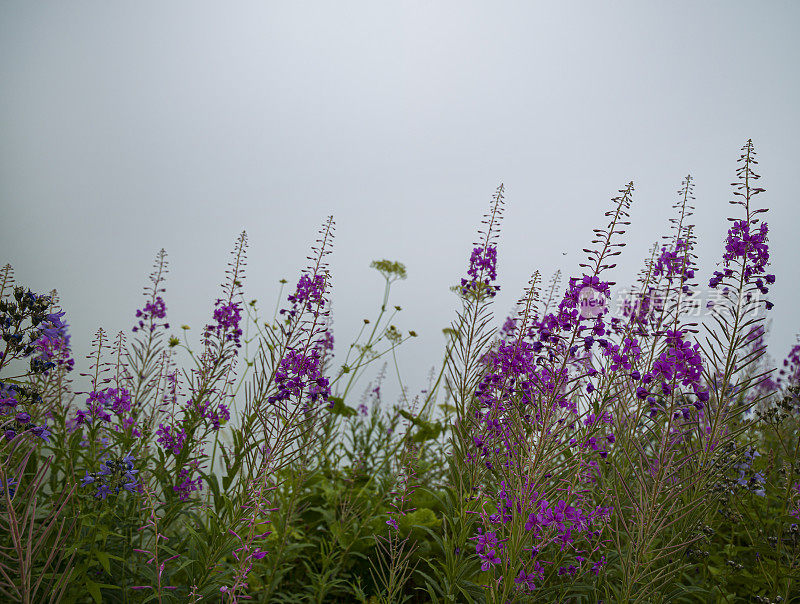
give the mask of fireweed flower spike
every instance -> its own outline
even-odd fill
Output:
[[[663,237],[666,242],[659,247],[656,243],[651,252],[651,257],[639,277],[638,289],[624,305],[623,315],[636,329],[627,333],[642,337],[668,329],[667,324],[674,330],[680,314],[690,309],[689,299],[693,296],[696,285],[693,281],[696,271],[695,263],[693,226],[689,221],[694,212],[693,199],[694,182],[691,175],[686,175],[677,192],[679,198],[673,206],[676,215],[669,218],[671,234]],[[685,328],[692,331],[695,324],[685,324]]]
[[[496,247],[504,210],[504,186],[501,182],[492,197],[488,210],[484,215],[470,258],[469,279],[464,278],[458,291],[462,294],[463,308],[452,328],[454,348],[448,363],[448,370],[453,385],[457,411],[456,429],[453,435],[454,461],[457,466],[469,462],[474,434],[471,426],[476,422],[476,411],[474,407],[473,394],[482,373],[480,359],[484,355],[486,346],[494,334],[487,328],[491,315],[489,305],[497,290],[492,283],[496,277]],[[472,485],[464,485],[458,497],[463,500],[472,491]],[[463,547],[464,543],[453,546]]]
[[[721,270],[716,271],[708,284],[719,292],[721,301],[712,307],[712,314],[719,329],[707,328],[710,339],[718,348],[713,357],[707,353],[706,357],[713,361],[711,382],[716,412],[710,418],[709,447],[714,447],[719,436],[720,419],[730,411],[726,408],[739,391],[747,389],[765,379],[764,375],[750,376],[743,370],[755,364],[764,353],[763,346],[753,354],[742,344],[765,319],[760,309],[771,310],[772,303],[760,298],[775,281],[775,275],[765,273],[769,262],[767,239],[768,226],[759,217],[768,210],[755,208],[754,197],[764,192],[763,188],[754,186],[761,177],[755,173],[756,154],[752,143],[749,139],[743,147],[736,172],[739,181],[733,183],[735,199],[729,202],[744,209],[744,218],[728,218],[732,223],[726,239]]]
[[[320,401],[328,401],[330,394],[329,380],[322,375],[322,350],[327,339],[326,335],[328,302],[327,295],[330,278],[324,258],[330,252],[329,247],[332,241],[334,224],[331,216],[323,228],[317,246],[311,250],[318,252],[312,264],[300,277],[294,292],[287,297],[292,308],[280,310],[280,314],[286,316],[286,323],[283,327],[286,342],[285,349],[274,374],[275,391],[268,399],[268,403],[282,405],[292,400],[314,406]]]
[[[189,388],[191,395],[179,409],[173,409],[170,417],[160,422],[155,432],[156,440],[174,460],[170,470],[174,493],[180,501],[187,502],[193,492],[202,490],[203,480],[197,473],[206,457],[205,448],[207,437],[219,431],[222,425],[230,419],[230,412],[226,402],[231,395],[227,391],[232,382],[231,376],[240,345],[240,303],[234,300],[240,293],[245,275],[247,236],[243,231],[236,241],[226,273],[228,279],[222,284],[224,296],[216,301],[213,316],[215,322],[206,326],[203,333],[204,350],[199,360],[197,369],[193,370],[189,380]]]
[[[455,416],[449,442],[448,475],[458,478],[451,482],[453,506],[451,515],[464,524],[460,535],[448,534],[441,545],[447,551],[467,551],[468,539],[476,530],[476,513],[480,505],[476,492],[481,486],[483,469],[473,462],[477,427],[480,423],[480,407],[473,394],[484,373],[483,359],[495,332],[490,326],[492,318],[491,305],[496,290],[493,281],[496,277],[496,250],[504,208],[504,186],[501,182],[490,201],[489,207],[482,220],[477,239],[472,247],[467,275],[454,290],[460,294],[462,307],[447,334],[449,352],[444,368],[449,384],[449,390],[454,400],[453,408]],[[457,558],[448,564],[446,571],[451,577],[458,571],[456,567],[461,561]],[[450,598],[458,599],[457,593],[451,593]]]
[[[484,297],[493,298],[499,290],[499,286],[493,285],[497,277],[496,271],[497,261],[497,239],[499,235],[499,227],[503,212],[503,198],[504,185],[500,184],[493,198],[491,211],[484,218],[483,223],[484,227],[477,233],[484,237],[475,244],[470,257],[470,264],[467,272],[468,278],[461,278],[460,291],[463,296],[475,295],[479,298]]]
[[[149,323],[148,330],[153,332],[158,326],[154,319],[164,319],[166,316],[166,305],[163,299],[158,295],[154,302],[148,302],[144,308],[136,311],[136,316],[139,320],[137,325],[132,328],[132,332],[136,332],[145,328],[145,323]],[[164,328],[169,328],[169,323],[163,323]]]
[[[136,407],[143,407],[157,402],[153,398],[154,385],[148,377],[158,370],[157,362],[163,351],[162,341],[164,332],[170,327],[166,319],[167,306],[162,296],[166,291],[164,284],[168,270],[167,252],[162,248],[156,255],[149,278],[150,283],[144,287],[145,306],[135,311],[136,324],[132,329],[136,336],[130,347],[124,352],[124,336],[118,336],[117,349],[117,369],[115,379],[117,388],[124,387],[130,391]]]
[[[267,484],[271,482],[275,473],[295,462],[303,469],[292,475],[286,488],[298,491],[303,490],[305,469],[312,459],[318,440],[314,436],[323,402],[327,402],[330,394],[328,380],[322,374],[320,347],[324,338],[328,307],[327,290],[330,280],[326,258],[331,252],[335,226],[332,215],[323,224],[309,258],[310,263],[301,275],[294,292],[288,298],[291,308],[280,311],[285,320],[276,331],[267,330],[265,346],[271,353],[259,356],[259,369],[254,373],[252,387],[246,392],[244,416],[248,422],[242,428],[247,448],[234,454],[251,457],[250,478],[259,481],[259,486],[248,500],[247,509],[252,512],[269,506]],[[256,517],[247,515],[246,537],[237,530],[234,534],[241,546],[231,553],[238,563],[233,586],[224,586],[224,592],[231,601],[236,601],[238,592],[247,588],[247,577],[253,563],[266,555],[265,551],[252,543],[269,534],[255,535]],[[297,498],[293,498],[281,512],[289,517],[296,513]],[[266,434],[266,443],[256,440]],[[265,511],[272,513],[278,510],[271,508]]]
[[[236,356],[241,345],[241,337],[243,333],[240,327],[241,317],[241,302],[233,299],[240,293],[245,274],[246,260],[245,250],[247,245],[247,233],[243,232],[238,239],[233,253],[234,259],[226,272],[229,276],[227,283],[223,284],[225,296],[216,300],[213,316],[215,323],[206,326],[204,332],[204,340],[207,347],[213,347],[218,348],[216,352],[222,356],[227,344],[231,341],[235,347],[229,354]]]
[[[764,188],[753,186],[761,176],[755,173],[754,166],[758,164],[752,141],[748,141],[739,160],[741,165],[736,171],[740,181],[733,183],[735,196],[739,198],[729,203],[743,207],[746,215],[744,219],[728,219],[733,223],[728,232],[723,257],[723,269],[715,272],[709,283],[710,287],[717,288],[721,285],[738,289],[737,278],[766,295],[769,286],[775,282],[775,275],[765,273],[769,262],[769,252],[767,242],[768,224],[760,220],[759,215],[768,210],[753,208],[752,201],[755,196],[764,192]],[[766,306],[769,310],[773,306],[767,302]]]
[[[330,392],[328,379],[322,376],[321,369],[321,357],[318,350],[312,349],[307,354],[294,350],[289,350],[281,360],[275,374],[275,380],[277,392],[267,399],[270,404],[282,403],[291,399],[300,400],[305,393],[308,402],[313,404],[320,400],[327,400]]]

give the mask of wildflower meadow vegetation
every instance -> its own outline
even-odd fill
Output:
[[[445,331],[446,345],[428,384],[391,400],[381,391],[398,347],[417,334],[398,329],[390,291],[407,273],[402,263],[382,259],[371,264],[384,279],[383,303],[343,352],[333,357],[328,259],[334,248],[334,218],[324,220],[306,266],[270,317],[244,295],[247,235],[237,237],[219,296],[197,341],[189,327],[169,327],[166,252],[160,251],[129,333],[97,331],[87,361],[71,358],[68,309],[60,309],[55,291],[45,296],[17,284],[10,264],[0,271],[0,459],[0,600],[6,602],[491,602],[800,602],[800,344],[774,369],[765,351],[770,287],[768,228],[753,143],[746,142],[737,165],[727,234],[712,274],[699,275],[692,222],[693,178],[683,179],[661,244],[655,246],[622,304],[611,304],[615,258],[623,252],[635,187],[626,183],[588,238],[583,261],[572,275],[531,276],[511,317],[493,307],[502,259],[498,251],[505,187],[496,188],[460,275],[452,277],[461,308]],[[75,391],[73,373],[83,375],[89,390]]]

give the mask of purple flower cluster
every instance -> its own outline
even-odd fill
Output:
[[[552,533],[550,537],[551,542],[558,544],[561,551],[574,543],[581,533],[585,533],[589,539],[600,537],[601,531],[598,524],[610,520],[612,509],[596,505],[592,510],[586,510],[569,504],[561,498],[554,504],[543,498],[536,501],[538,494],[534,492],[534,500],[533,509],[528,515],[525,530],[531,532],[534,538],[540,540],[547,534],[548,530]]]
[[[164,301],[159,295],[154,302],[148,302],[143,309],[136,310],[136,316],[139,320],[137,325],[132,328],[133,333],[145,329],[145,323],[150,321],[149,331],[152,332],[159,326],[155,319],[164,319],[166,316],[166,306]],[[165,329],[169,329],[169,323],[164,323],[163,326]]]
[[[533,381],[550,394],[563,386],[567,377],[566,368],[559,370],[549,369],[545,360],[553,362],[558,355],[564,355],[574,363],[586,361],[586,356],[596,343],[607,355],[616,359],[617,363],[628,365],[633,362],[627,358],[638,358],[638,343],[632,339],[624,343],[623,348],[611,346],[606,336],[618,327],[619,319],[612,319],[611,328],[603,321],[607,310],[602,304],[610,295],[610,284],[595,276],[586,275],[580,278],[570,278],[569,286],[556,312],[546,314],[542,317],[532,319],[522,335],[522,341],[530,342],[527,364],[531,367],[535,357],[542,357],[534,362],[542,367],[537,370],[538,378]],[[581,339],[582,344],[575,343],[567,350],[567,339],[561,334],[574,331]],[[503,333],[507,336],[516,333],[515,319],[508,319]],[[600,308],[592,306],[587,313],[583,305],[588,298],[600,303]],[[572,403],[562,399],[559,404],[564,408],[573,407]],[[521,351],[527,349],[527,344],[522,346],[515,341],[514,346]]]
[[[220,429],[221,424],[230,420],[230,413],[228,407],[224,404],[219,404],[215,409],[212,405],[211,402],[207,400],[201,403],[193,400],[190,405],[196,413],[201,417],[210,422],[212,429],[216,431]]]
[[[646,293],[642,292],[631,296],[623,302],[622,313],[623,317],[627,318],[629,323],[634,323],[637,327],[637,332],[641,335],[646,335],[645,326],[649,323],[656,319],[656,315],[663,310],[665,302],[664,296],[654,287],[649,287]]]
[[[654,276],[663,276],[671,283],[676,277],[681,284],[694,277],[695,272],[692,262],[692,257],[690,251],[690,245],[688,241],[678,238],[673,249],[668,249],[665,245],[661,249],[661,253],[654,266]],[[683,293],[690,293],[688,285],[683,285]]]
[[[519,585],[523,590],[532,591],[536,589],[536,584],[533,582],[537,580],[541,583],[544,579],[544,568],[540,562],[536,561],[532,572],[526,574],[525,569],[521,569],[519,575],[514,580],[515,584]]]
[[[632,372],[633,364],[640,359],[642,353],[637,339],[633,336],[625,336],[622,341],[622,346],[615,344],[608,343],[603,347],[603,354],[610,360],[609,371],[621,371]]]
[[[327,400],[330,394],[329,380],[322,375],[320,366],[321,360],[319,352],[313,349],[305,353],[290,348],[281,360],[275,372],[275,383],[278,391],[267,399],[270,404],[274,404],[289,400],[293,397],[299,399],[304,395],[312,404],[319,399]]]
[[[131,429],[133,435],[137,437],[141,435],[135,425],[135,420],[130,414],[132,407],[131,393],[125,388],[109,388],[101,391],[91,391],[86,401],[86,408],[78,410],[72,423],[75,427],[85,424],[92,424],[96,419],[105,422],[111,422],[114,416],[119,420],[119,425],[115,425],[113,429]]]
[[[550,346],[550,359],[554,359],[554,353],[564,347],[564,339],[561,335],[562,332],[570,332],[577,327],[577,334],[581,335],[589,329],[591,335],[583,336],[584,349],[588,352],[595,343],[604,348],[608,342],[603,338],[607,333],[607,327],[603,320],[608,308],[592,309],[587,313],[581,306],[587,298],[602,300],[608,300],[610,296],[610,283],[602,281],[596,276],[585,275],[580,278],[574,277],[569,280],[568,288],[555,313],[548,313],[538,320],[534,320],[527,332],[526,336],[534,341],[534,350],[537,354],[546,346]],[[561,350],[570,356],[574,356],[578,348],[567,351]]]
[[[177,457],[189,452],[184,448],[189,438],[189,432],[186,425],[171,426],[160,423],[156,433],[156,440],[162,447],[166,451]],[[172,487],[174,492],[178,494],[180,501],[187,501],[192,492],[202,490],[202,476],[195,476],[195,472],[200,462],[196,459],[190,459],[183,468],[178,469],[177,483]],[[213,429],[219,429],[220,422],[229,420],[229,413],[225,405],[220,405],[215,411],[208,402],[198,405],[191,401],[187,406],[187,410],[193,409],[201,418],[211,420]],[[186,415],[183,422],[187,421]]]
[[[232,302],[227,304],[223,304],[223,300],[218,299],[215,304],[215,310],[213,315],[216,325],[207,325],[205,328],[205,338],[210,338],[212,334],[216,334],[221,337],[224,335],[224,342],[233,341],[237,349],[241,347],[241,338],[243,331],[239,326],[241,319],[241,309],[238,302]]]
[[[316,349],[320,354],[322,361],[323,366],[326,360],[333,353],[334,347],[334,337],[331,329],[328,326],[316,343]]]
[[[699,400],[693,405],[699,410],[703,408],[703,404],[709,400],[709,390],[703,387],[702,379],[703,365],[699,344],[692,346],[690,342],[685,341],[683,332],[679,330],[665,332],[667,348],[659,356],[653,364],[652,369],[641,377],[642,385],[637,388],[637,397],[642,400],[647,399],[652,408],[651,415],[655,415],[657,406],[655,395],[670,396],[679,384],[691,388]],[[648,389],[651,382],[660,380],[660,391],[655,393]],[[689,415],[689,408],[685,408],[682,412],[687,420]]]
[[[505,320],[500,330],[500,337],[503,339],[510,339],[514,337],[516,333],[517,325],[517,319],[509,315]]]
[[[473,293],[484,293],[489,297],[494,297],[499,290],[499,286],[491,285],[496,279],[497,250],[495,245],[488,245],[485,247],[475,247],[471,254],[468,272],[469,279],[461,278],[461,294],[466,295]]]
[[[508,538],[498,537],[513,523],[515,516],[521,514],[528,544],[527,550],[531,552],[532,568],[522,570],[514,581],[518,585],[529,590],[535,589],[535,581],[544,581],[544,565],[554,563],[549,559],[572,553],[575,563],[560,567],[557,574],[577,575],[581,570],[588,569],[597,574],[604,563],[604,556],[589,566],[589,557],[598,550],[600,537],[612,514],[612,508],[597,506],[582,507],[582,495],[571,497],[572,503],[562,499],[552,503],[535,491],[524,497],[512,496],[506,488],[505,483],[501,483],[496,513],[484,518],[484,523],[495,530],[484,532],[480,527],[476,536],[471,538],[476,541],[476,552],[482,561],[482,571],[489,571],[494,566],[502,563],[504,556],[510,555],[506,544]],[[593,551],[587,551],[584,547],[591,547]]]
[[[471,538],[476,540],[476,552],[482,561],[481,569],[484,571],[490,570],[493,565],[499,564],[501,560],[499,556],[503,549],[503,544],[498,539],[495,532],[488,532],[484,534],[482,529],[478,528],[478,536]]]
[[[730,266],[733,262],[740,261],[744,263],[743,273],[744,279],[748,282],[754,277],[756,278],[755,285],[763,294],[769,293],[767,285],[775,284],[775,276],[771,274],[765,274],[765,269],[769,262],[769,253],[767,243],[768,224],[764,222],[760,223],[757,229],[750,227],[756,227],[745,220],[739,220],[734,222],[728,232],[726,243],[726,250],[723,256],[724,263],[726,268],[721,271],[715,271],[714,275],[709,282],[709,286],[715,288],[721,284],[724,278],[732,276],[733,272]]]
[[[11,441],[21,433],[28,432],[41,438],[48,443],[51,434],[46,425],[37,425],[32,422],[31,414],[20,409],[20,399],[25,396],[40,400],[40,396],[25,388],[0,382],[0,419],[10,415],[14,417],[1,420],[0,430],[7,441]]]
[[[85,477],[81,479],[82,486],[93,484],[96,488],[95,498],[104,499],[111,493],[118,494],[121,489],[132,492],[136,489],[138,484],[135,475],[139,471],[134,468],[135,457],[128,455],[120,459],[109,459],[101,463],[100,470],[94,473],[86,472]]]
[[[615,441],[615,436],[612,432],[603,437],[591,436],[587,438],[579,445],[583,449],[590,449],[599,454],[601,458],[606,458],[608,454],[608,444],[613,444]],[[589,462],[588,466],[590,469],[585,478],[590,481],[594,481],[593,470],[597,466],[596,462]],[[578,446],[579,442],[577,439],[571,439],[570,444]]]
[[[783,368],[779,370],[779,375],[777,379],[777,384],[779,385],[785,382],[789,385],[800,384],[800,342],[791,348],[789,353],[783,361]]]
[[[292,303],[292,308],[279,310],[281,315],[287,314],[289,319],[294,318],[297,314],[302,312],[308,305],[312,305],[319,309],[323,308],[326,302],[324,297],[326,286],[326,280],[324,275],[318,273],[310,277],[308,273],[303,273],[298,281],[295,293],[288,296],[288,302]]]
[[[202,489],[202,479],[200,476],[193,478],[194,472],[194,468],[192,467],[181,469],[178,477],[179,483],[173,486],[173,490],[178,494],[181,501],[187,501],[192,492],[203,490]]]
[[[574,277],[570,278],[567,292],[559,305],[560,319],[562,324],[566,321],[570,321],[572,325],[576,324],[580,319],[580,315],[581,295],[587,290],[591,290],[607,299],[611,297],[610,287],[610,283],[603,281],[596,275],[585,275],[580,278]]]
[[[161,422],[157,431],[156,429],[157,441],[165,450],[170,451],[176,456],[180,454],[187,437],[185,430],[177,427],[166,426]]]
[[[57,328],[48,328],[42,329],[42,336],[34,343],[39,354],[37,358],[49,368],[56,367],[63,368],[67,372],[73,371],[75,362],[71,355],[70,336],[67,332],[68,324],[62,324]]]
[[[528,418],[539,417],[538,401],[542,392],[552,391],[558,381],[549,368],[536,366],[536,343],[520,340],[509,342],[500,342],[497,348],[484,357],[486,371],[475,391],[475,397],[481,406],[475,412],[475,418],[478,422],[473,440],[478,454],[469,454],[469,459],[482,459],[487,468],[492,468],[495,456],[506,466],[513,466],[516,446],[509,423],[516,409],[520,409]],[[570,405],[564,398],[561,402],[562,407]]]
[[[15,358],[27,358],[37,351],[38,355],[30,359],[30,369],[33,374],[46,374],[50,369],[65,364],[70,370],[74,363],[69,357],[69,337],[66,330],[67,326],[61,320],[65,313],[61,312],[48,313],[53,303],[52,298],[35,294],[29,290],[25,291],[22,287],[15,287],[13,295],[15,302],[11,300],[0,300],[0,336],[5,343],[5,350],[0,353],[0,367]],[[53,347],[59,340],[63,341],[57,345],[63,349],[64,356],[54,362],[47,350],[43,338],[53,341]],[[30,320],[30,325],[21,327],[26,319]]]

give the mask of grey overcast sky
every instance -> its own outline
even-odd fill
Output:
[[[332,257],[334,326],[339,354],[379,304],[383,280],[368,266],[373,259],[386,258],[406,263],[409,280],[397,284],[394,302],[404,307],[396,325],[420,333],[398,356],[411,393],[424,386],[429,368],[441,360],[444,327],[452,320],[458,299],[447,289],[466,272],[471,241],[497,184],[506,184],[507,211],[499,248],[498,323],[511,309],[533,269],[577,275],[581,254],[617,190],[633,179],[635,190],[628,244],[613,278],[622,286],[632,283],[649,247],[666,231],[676,191],[687,172],[695,178],[701,281],[707,281],[722,253],[739,148],[751,137],[759,155],[774,273],[771,354],[782,359],[800,329],[800,272],[797,249],[800,177],[800,1],[616,2],[391,2],[1,1],[0,8],[0,262],[14,265],[18,282],[36,291],[58,290],[71,327],[79,368],[96,328],[130,331],[157,250],[166,247],[170,264],[166,300],[172,327],[190,323],[195,338],[209,320],[237,234],[246,229],[250,240],[246,295],[272,309],[282,276],[294,284],[321,221],[332,212],[338,225]]]

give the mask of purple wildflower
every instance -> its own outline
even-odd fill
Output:
[[[485,292],[488,297],[494,297],[499,290],[499,286],[491,285],[496,279],[496,273],[497,251],[495,245],[488,245],[485,247],[475,247],[471,254],[468,272],[469,279],[462,278],[461,283],[461,294],[466,295],[473,293],[481,293]]]
[[[765,274],[765,269],[769,262],[769,253],[767,243],[768,224],[763,222],[757,225],[749,223],[745,220],[736,220],[729,229],[726,244],[726,250],[723,256],[725,270],[715,272],[709,283],[710,287],[717,288],[726,277],[733,276],[733,271],[729,268],[733,262],[743,262],[744,279],[749,282],[752,278],[756,278],[755,284],[763,294],[769,293],[767,285],[775,284],[775,276],[771,274]]]
[[[275,374],[275,383],[277,387],[277,393],[269,397],[268,402],[272,404],[286,401],[293,397],[298,398],[305,396],[312,403],[321,398],[326,401],[330,394],[329,380],[321,374],[319,351],[311,349],[306,355],[300,351],[289,349],[281,360]]]
[[[326,285],[326,280],[324,275],[318,274],[311,276],[304,272],[298,281],[295,293],[288,296],[288,301],[293,304],[291,309],[280,309],[280,315],[287,314],[289,319],[294,318],[299,312],[301,315],[306,307],[312,305],[319,309],[325,306],[326,301],[324,297]]]
[[[154,319],[164,319],[166,316],[166,306],[164,300],[158,295],[153,302],[148,302],[143,309],[136,310],[136,318],[139,319],[138,324],[132,328],[133,333],[145,329],[145,323],[149,321],[149,332],[154,331],[158,325]],[[164,323],[163,326],[165,329],[169,329],[169,323]]]
[[[186,433],[183,429],[167,426],[161,423],[158,430],[156,431],[157,441],[166,450],[170,450],[175,456],[180,454],[187,437]]]
[[[135,458],[129,454],[121,458],[109,459],[102,462],[98,471],[93,473],[86,472],[81,481],[81,486],[96,485],[95,497],[104,500],[111,494],[119,494],[121,489],[133,492],[138,483],[135,474],[139,473],[134,466]]]
[[[205,335],[206,339],[210,338],[213,333],[221,337],[224,335],[223,342],[233,341],[237,349],[241,347],[241,338],[243,331],[239,326],[241,319],[241,310],[238,302],[231,302],[227,304],[223,304],[223,300],[218,299],[215,304],[215,309],[213,315],[216,324],[205,326]]]

